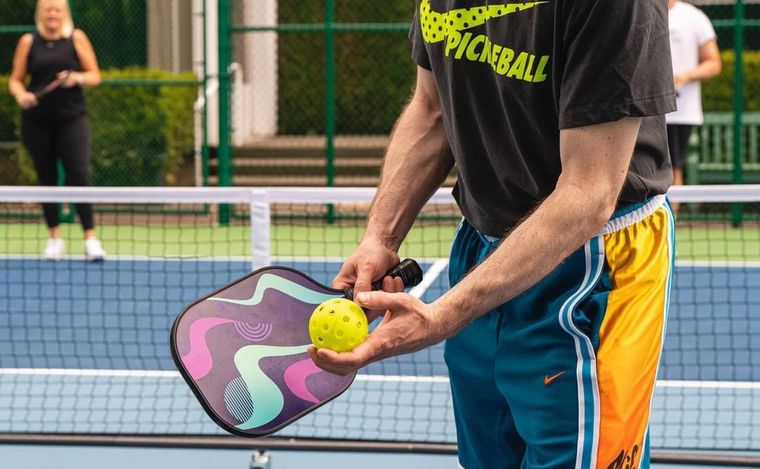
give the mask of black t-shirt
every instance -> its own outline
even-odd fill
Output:
[[[82,71],[78,55],[72,37],[55,40],[47,40],[37,33],[33,33],[33,40],[28,57],[28,70],[31,77],[28,89],[33,93],[41,90],[56,79],[58,73],[66,70],[75,71]],[[23,112],[24,117],[39,120],[49,119],[54,120],[75,118],[86,113],[85,97],[80,86],[69,88],[58,88],[41,98],[38,105]]]
[[[489,4],[489,0],[419,0],[410,34],[414,61],[433,72],[441,100],[444,124],[460,177],[453,191],[464,215],[481,233],[500,237],[554,190],[561,170],[558,130],[613,121],[629,116],[643,117],[632,162],[619,202],[620,207],[666,192],[673,178],[669,161],[664,114],[676,109],[671,66],[666,0],[551,0],[539,2]]]

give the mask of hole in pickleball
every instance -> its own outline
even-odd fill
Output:
[[[347,323],[350,322],[350,317],[348,316],[344,316],[343,318],[343,322]]]
[[[335,313],[335,311],[333,310],[331,310],[330,309],[329,314],[331,314],[331,315]]]
[[[362,325],[361,322],[357,322],[356,325],[357,328],[361,328]]]
[[[322,327],[325,332],[329,331],[330,327],[328,324],[324,324],[323,327]]]
[[[320,342],[324,342],[324,339],[322,337],[318,337],[318,341]]]
[[[335,334],[337,338],[342,338],[344,333],[343,334],[343,330],[337,330]]]

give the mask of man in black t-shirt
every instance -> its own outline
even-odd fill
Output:
[[[382,358],[418,350],[446,339],[445,352],[455,409],[460,463],[464,468],[543,468],[648,467],[648,421],[667,311],[674,246],[673,217],[664,195],[671,182],[664,117],[675,105],[668,40],[667,7],[665,0],[560,0],[491,4],[483,0],[419,0],[410,35],[418,68],[416,89],[393,134],[363,240],[333,283],[339,287],[355,284],[359,304],[372,311],[390,311],[366,342],[347,354],[311,349],[314,362],[331,372],[346,373]],[[398,281],[384,278],[384,292],[368,292],[370,283],[398,261],[397,250],[426,199],[437,189],[455,164],[459,172],[454,194],[464,216],[454,240],[449,268],[451,290],[429,305],[403,293]]]

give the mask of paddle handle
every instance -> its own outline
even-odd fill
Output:
[[[405,288],[413,287],[417,285],[422,281],[423,273],[417,262],[412,259],[405,259],[398,264],[390,269],[383,277],[388,276],[395,278],[398,277],[402,279]],[[353,300],[354,294],[354,288],[352,287],[344,289],[345,298]],[[382,278],[372,284],[372,290],[382,290]]]

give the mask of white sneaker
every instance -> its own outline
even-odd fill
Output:
[[[103,249],[101,242],[95,238],[85,239],[85,243],[84,247],[86,260],[91,261],[101,261],[105,259],[106,253]]]
[[[46,260],[60,260],[64,257],[65,249],[64,240],[60,238],[48,238],[45,250],[42,257]]]

